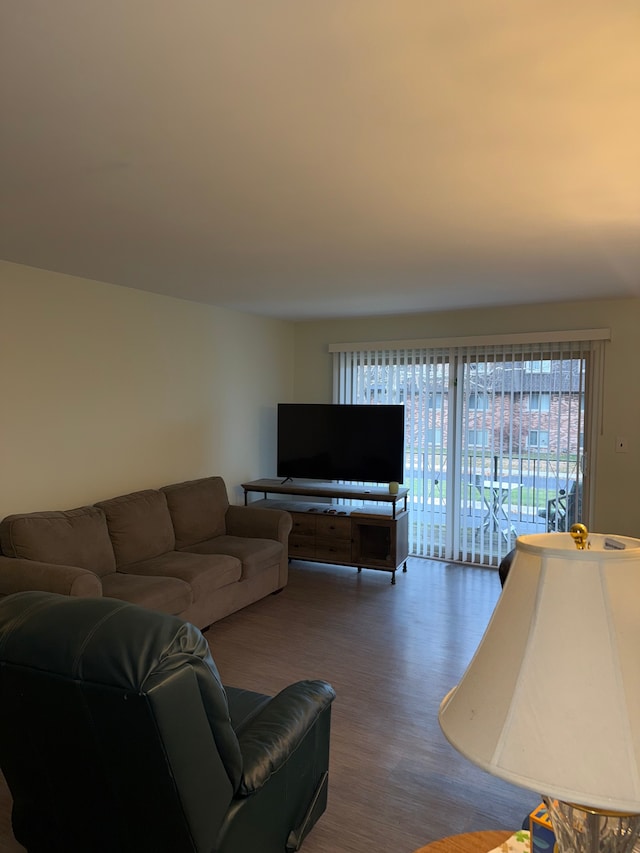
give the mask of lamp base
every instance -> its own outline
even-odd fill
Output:
[[[549,798],[543,796],[557,841],[559,853],[631,853],[640,835],[640,815],[589,809],[580,806]]]

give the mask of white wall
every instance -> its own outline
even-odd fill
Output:
[[[292,396],[293,325],[218,308],[3,262],[0,262],[0,361],[2,368],[0,411],[0,517],[13,512],[69,508],[130,491],[220,473],[227,482],[232,503],[241,502],[241,481],[272,474],[275,464],[275,404]]]
[[[329,343],[414,339],[568,329],[611,328],[612,340],[606,345],[603,422],[596,462],[597,484],[593,514],[593,530],[640,537],[640,340],[640,299],[622,299],[427,313],[352,320],[311,321],[295,324],[294,394],[297,402],[330,402],[332,393],[332,363],[328,348]],[[629,443],[629,453],[619,454],[614,451],[615,439],[618,435],[626,437]]]
[[[330,401],[332,375],[329,342],[383,340],[610,326],[613,340],[607,345],[603,428],[598,459],[594,526],[600,531],[640,536],[639,486],[640,475],[640,299],[497,308],[365,319],[287,323],[11,264],[0,262],[0,362],[2,369],[0,408],[0,517],[12,512],[68,508],[133,490],[216,473],[226,478],[232,502],[241,502],[241,481],[275,474],[275,404],[280,401]],[[617,435],[628,437],[629,453],[616,454],[613,447]]]

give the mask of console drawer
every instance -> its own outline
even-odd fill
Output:
[[[311,559],[315,558],[316,545],[314,536],[303,536],[291,534],[289,535],[288,549],[289,557],[293,558],[297,557]]]
[[[345,562],[349,563],[351,560],[351,540],[335,538],[317,538],[315,545],[315,555],[316,559],[329,561],[338,563]]]
[[[333,515],[322,515],[316,518],[316,533],[317,537],[327,537],[351,540],[351,521],[349,517]]]
[[[292,514],[292,528],[290,537],[297,536],[315,536],[317,519],[315,515],[311,515],[295,513],[296,514]]]

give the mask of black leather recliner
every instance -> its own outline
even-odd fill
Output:
[[[0,600],[0,763],[13,798],[12,823],[16,839],[31,853],[280,853],[297,849],[326,806],[332,686],[323,681],[300,681],[271,696],[223,686],[206,642],[199,630],[184,621],[113,599],[68,597],[44,592],[21,592]]]
[[[514,558],[517,550],[513,547],[502,559],[499,565],[499,576],[501,587],[504,587]]]

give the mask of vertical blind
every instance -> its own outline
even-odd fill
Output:
[[[609,338],[609,330],[516,336],[512,340],[458,340],[361,345],[353,344],[332,345],[334,368],[334,403],[403,404],[405,408],[405,484],[410,488],[410,553],[487,565],[497,565],[520,533],[562,529],[587,512],[589,487],[596,474],[586,463],[592,457],[597,434],[603,342]]]

